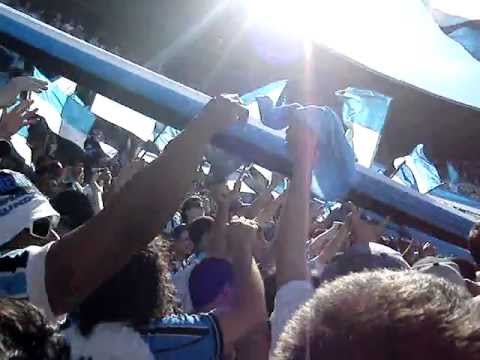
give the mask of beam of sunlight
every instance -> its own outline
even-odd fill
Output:
[[[333,50],[373,70],[446,98],[475,107],[480,108],[480,93],[477,88],[480,81],[480,64],[459,44],[445,35],[434,20],[429,8],[420,0],[294,0],[243,0],[250,15],[249,23],[258,23],[275,29],[279,36],[295,36]]]
[[[226,7],[229,3],[229,0],[224,0],[219,3],[201,19],[198,23],[194,24],[183,32],[173,43],[166,48],[162,49],[147,62],[146,66],[149,67],[153,66],[160,67],[178,54],[178,52],[188,46],[191,42],[195,40],[196,36],[210,24],[214,18],[220,14]]]

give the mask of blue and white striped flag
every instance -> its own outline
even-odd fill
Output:
[[[376,154],[378,146],[388,113],[392,98],[374,91],[350,87],[344,90],[337,91],[336,95],[343,100],[343,104],[342,115],[343,121],[347,128],[346,136],[355,154],[358,163],[369,168],[372,164]]]
[[[73,93],[65,93],[65,88],[57,82],[61,79],[51,82],[37,69],[34,69],[34,76],[49,83],[48,90],[38,94],[32,94],[32,99],[34,103],[33,107],[38,108],[38,114],[44,117],[51,131],[64,138],[71,141],[83,149],[86,138],[96,119],[95,115],[85,106],[78,96]],[[75,91],[73,86],[70,91]]]

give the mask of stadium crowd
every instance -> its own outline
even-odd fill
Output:
[[[150,164],[134,159],[119,170],[110,169],[108,163],[94,169],[80,161],[65,166],[52,154],[36,153],[34,168],[11,166],[11,159],[1,158],[0,183],[0,354],[7,359],[375,359],[478,359],[480,355],[480,285],[476,281],[477,265],[464,259],[441,257],[431,242],[422,244],[406,235],[394,239],[385,233],[386,222],[375,222],[353,203],[346,203],[334,214],[327,214],[311,197],[312,169],[316,160],[318,138],[303,121],[292,122],[287,131],[288,149],[293,166],[286,191],[276,194],[278,175],[247,203],[240,189],[247,174],[247,167],[237,170],[235,183],[198,180],[198,170],[212,137],[233,123],[245,121],[247,110],[234,98],[221,96],[213,99],[188,127],[166,147],[162,154]],[[44,91],[46,84],[31,77],[17,77],[0,89],[0,104],[3,109],[0,125],[1,146],[9,146],[9,138],[25,125],[34,126],[35,112],[29,100],[23,100],[13,107],[19,93]],[[27,140],[32,149],[45,149],[32,130]]]

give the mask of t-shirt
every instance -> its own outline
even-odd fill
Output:
[[[271,326],[271,347],[270,352],[273,353],[280,336],[283,332],[288,322],[300,307],[313,297],[314,291],[310,281],[290,281],[279,289],[275,298],[274,310],[270,318]]]
[[[223,351],[222,346],[223,342],[220,329],[214,314],[201,314],[199,315],[175,315],[152,321],[149,326],[138,331],[122,323],[103,323],[96,326],[88,337],[83,337],[74,324],[68,327],[63,332],[71,347],[72,353],[72,360],[121,359],[159,359],[163,360],[178,359],[220,359]]]
[[[52,321],[57,320],[52,312],[48,299],[45,282],[45,262],[46,256],[53,242],[42,246],[31,246],[23,249],[11,251],[0,256],[0,297],[7,297],[27,300],[39,308],[43,310],[47,318]]]
[[[182,305],[183,310],[188,313],[193,312],[193,307],[189,287],[189,282],[190,276],[193,270],[202,260],[206,258],[206,253],[201,253],[192,255],[187,261],[188,265],[178,271],[172,275],[172,281],[176,289],[177,297],[180,301]]]

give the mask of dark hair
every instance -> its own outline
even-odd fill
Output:
[[[72,230],[88,221],[88,220],[94,216],[94,212],[91,204],[87,196],[79,191],[72,190],[68,190],[58,194],[55,198],[50,201],[54,209],[60,213],[61,217],[61,222],[66,226]]]
[[[186,212],[190,209],[195,208],[203,208],[204,206],[203,201],[199,196],[193,195],[195,196],[191,196],[185,200],[182,204],[181,209],[181,218],[183,223],[188,223],[188,220]]]
[[[318,289],[313,299],[308,302],[294,315],[281,336],[275,351],[274,359],[355,359],[383,360],[392,359],[404,359],[419,360],[430,359],[469,360],[478,359],[480,352],[480,328],[479,317],[473,308],[474,304],[467,291],[434,276],[409,271],[395,272],[384,270],[380,271],[352,274],[338,279]]]
[[[228,285],[233,286],[233,269],[231,263],[223,259],[215,258],[206,258],[193,268],[189,278],[189,290],[193,307],[195,311],[201,311],[202,308],[213,302]]]
[[[188,227],[189,236],[194,245],[195,252],[198,252],[200,248],[203,236],[210,231],[214,224],[214,220],[212,217],[204,216],[198,218],[191,223]]]
[[[27,302],[20,300],[4,298],[0,300],[0,359],[7,359],[25,360],[30,359],[65,360],[70,358],[70,349],[63,337],[58,331],[56,327],[50,325],[41,312],[32,305]]]
[[[103,322],[124,322],[135,328],[146,325],[153,317],[161,317],[178,312],[175,299],[175,292],[168,273],[168,258],[165,244],[163,240],[156,240],[155,244],[151,245],[149,249],[140,251],[133,256],[127,265],[80,304],[78,311],[79,328],[82,335],[88,336],[96,325]]]
[[[451,261],[455,263],[459,268],[462,277],[468,279],[472,281],[476,281],[476,272],[478,269],[477,265],[473,263],[474,262],[463,258],[458,257],[456,258],[452,258]]]
[[[182,223],[174,228],[172,232],[171,236],[173,240],[178,240],[181,236],[181,235],[184,231],[188,231],[188,226],[184,223]]]

